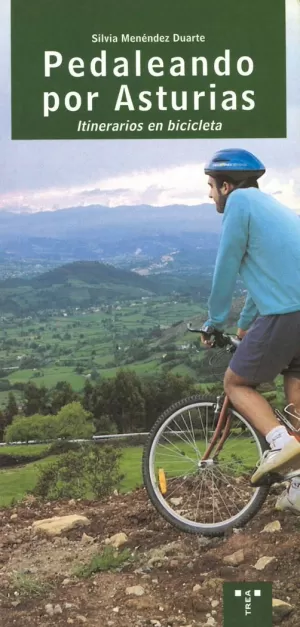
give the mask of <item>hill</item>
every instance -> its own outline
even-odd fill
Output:
[[[29,279],[7,279],[0,282],[0,312],[5,313],[11,312],[18,315],[27,314],[35,311],[48,309],[61,309],[78,306],[85,307],[111,303],[120,300],[134,300],[144,296],[168,294],[174,291],[188,293],[199,289],[199,276],[190,277],[190,281],[185,277],[168,275],[142,276],[135,272],[117,268],[113,266],[95,261],[81,261],[64,265]],[[202,291],[208,294],[208,287]]]
[[[158,293],[160,288],[148,278],[132,272],[115,268],[109,265],[98,262],[90,262],[84,261],[65,265],[30,279],[9,279],[0,282],[0,311],[20,314],[45,309],[58,309],[79,306],[86,307],[111,302],[120,299],[132,299]]]

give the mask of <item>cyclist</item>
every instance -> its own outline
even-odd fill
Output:
[[[257,181],[266,171],[261,161],[250,152],[240,149],[226,149],[216,153],[205,168],[210,190],[209,197],[214,200],[218,212],[223,214],[222,233],[215,267],[211,294],[209,300],[209,319],[203,327],[210,334],[214,329],[223,330],[231,308],[232,298],[239,273],[247,289],[247,296],[244,308],[240,315],[237,334],[243,340],[235,353],[225,374],[224,389],[236,409],[242,414],[246,415],[251,423],[266,439],[270,448],[263,456],[251,480],[254,485],[269,472],[280,473],[287,469],[300,469],[300,444],[278,421],[270,405],[255,389],[259,384],[272,380],[281,372],[284,376],[284,387],[288,403],[294,404],[295,416],[293,423],[296,428],[300,428],[300,218],[273,197],[262,192]],[[293,480],[289,489],[277,500],[276,508],[283,510],[288,509],[300,514],[300,477]],[[208,343],[202,335],[202,341]]]

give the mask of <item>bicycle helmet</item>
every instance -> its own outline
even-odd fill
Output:
[[[214,177],[226,174],[234,181],[239,182],[249,179],[258,179],[266,172],[265,168],[262,162],[250,152],[242,149],[231,149],[224,149],[217,152],[215,154],[206,166],[204,170],[205,174]]]

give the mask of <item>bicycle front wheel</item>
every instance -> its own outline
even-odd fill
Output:
[[[231,424],[230,431],[219,453],[204,461],[202,459],[215,430],[217,419],[215,412],[216,400],[208,397],[192,396],[173,405],[161,415],[151,430],[144,448],[143,461],[143,470],[144,484],[150,499],[157,510],[170,524],[185,532],[210,536],[222,535],[231,528],[240,527],[250,520],[261,507],[269,492],[269,486],[253,487],[249,481],[257,463],[267,446],[263,437],[259,435],[246,419],[231,409]]]

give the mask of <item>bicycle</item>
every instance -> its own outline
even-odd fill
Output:
[[[142,464],[144,484],[148,495],[156,510],[173,526],[184,532],[209,536],[222,535],[231,529],[243,526],[260,510],[266,499],[273,483],[286,481],[300,474],[300,470],[287,473],[283,476],[270,475],[257,486],[251,484],[250,479],[257,466],[257,462],[268,448],[265,438],[257,432],[247,419],[236,411],[223,391],[220,396],[215,397],[197,395],[182,399],[164,411],[153,425],[144,447]],[[237,337],[214,331],[212,347],[218,347],[232,354],[238,347],[240,341]],[[295,417],[286,406],[284,414],[275,409],[278,420],[300,441],[300,431],[293,427],[286,414]],[[195,329],[189,323],[188,330],[212,338],[201,329]]]

